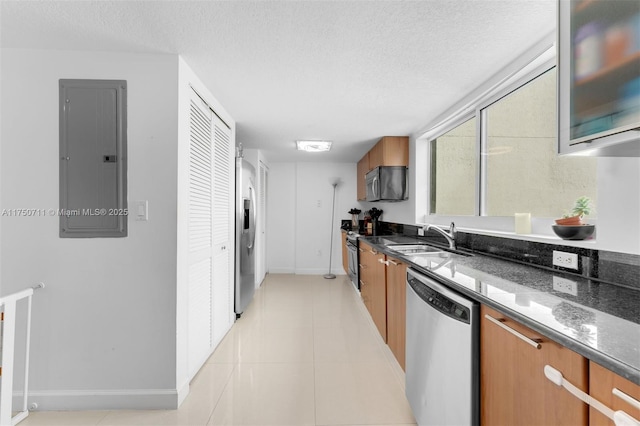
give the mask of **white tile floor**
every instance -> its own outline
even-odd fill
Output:
[[[65,412],[33,412],[20,426],[49,425],[131,425],[387,425],[416,424],[404,395],[404,380],[402,372],[380,337],[358,296],[344,275],[327,281],[322,276],[268,275],[248,309],[236,323],[191,384],[190,394],[178,410]]]

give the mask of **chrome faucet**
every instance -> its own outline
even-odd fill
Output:
[[[448,232],[434,225],[430,224],[425,225],[423,228],[424,231],[434,230],[444,236],[447,240],[449,244],[449,248],[456,251],[456,237],[457,233],[454,222],[451,222]]]

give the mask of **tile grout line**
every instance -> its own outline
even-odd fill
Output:
[[[209,425],[212,419],[214,413],[216,409],[217,409],[221,399],[228,387],[230,382],[232,379],[233,375],[238,367],[238,363],[234,361],[233,366],[233,368],[226,381],[224,386],[222,390],[219,394],[213,407],[210,414],[209,415],[205,424],[203,425],[205,426]]]
[[[109,411],[104,412],[106,413],[94,424],[97,426],[99,425],[105,420],[109,413]]]

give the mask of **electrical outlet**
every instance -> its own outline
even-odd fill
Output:
[[[418,232],[418,236],[424,236],[424,229],[423,227],[419,227],[417,231]]]
[[[558,251],[553,250],[553,265],[571,269],[578,270],[578,255],[574,253],[570,253]]]
[[[553,279],[553,289],[561,292],[577,296],[577,282],[570,280],[554,276]]]

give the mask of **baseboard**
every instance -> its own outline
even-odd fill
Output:
[[[328,273],[328,269],[310,268],[296,268],[294,273],[298,275],[324,275]],[[338,269],[332,269],[332,273],[337,276],[340,275],[347,275],[342,268]]]
[[[328,270],[319,268],[270,268],[268,274],[286,274],[309,275],[322,275],[327,274]],[[341,268],[337,269],[332,269],[332,273],[336,275],[346,275],[345,271]]]
[[[189,387],[188,382],[185,389],[184,385],[180,391],[173,389],[151,389],[117,390],[72,390],[46,391],[30,390],[28,397],[28,407],[35,403],[38,411],[64,411],[101,410],[142,409],[148,410],[155,409],[178,409],[181,396],[183,400],[188,395]],[[23,398],[22,393],[16,392],[13,399],[14,406],[21,406]]]
[[[290,267],[276,268],[271,267],[268,273],[271,274],[293,274],[295,271],[295,269]]]

